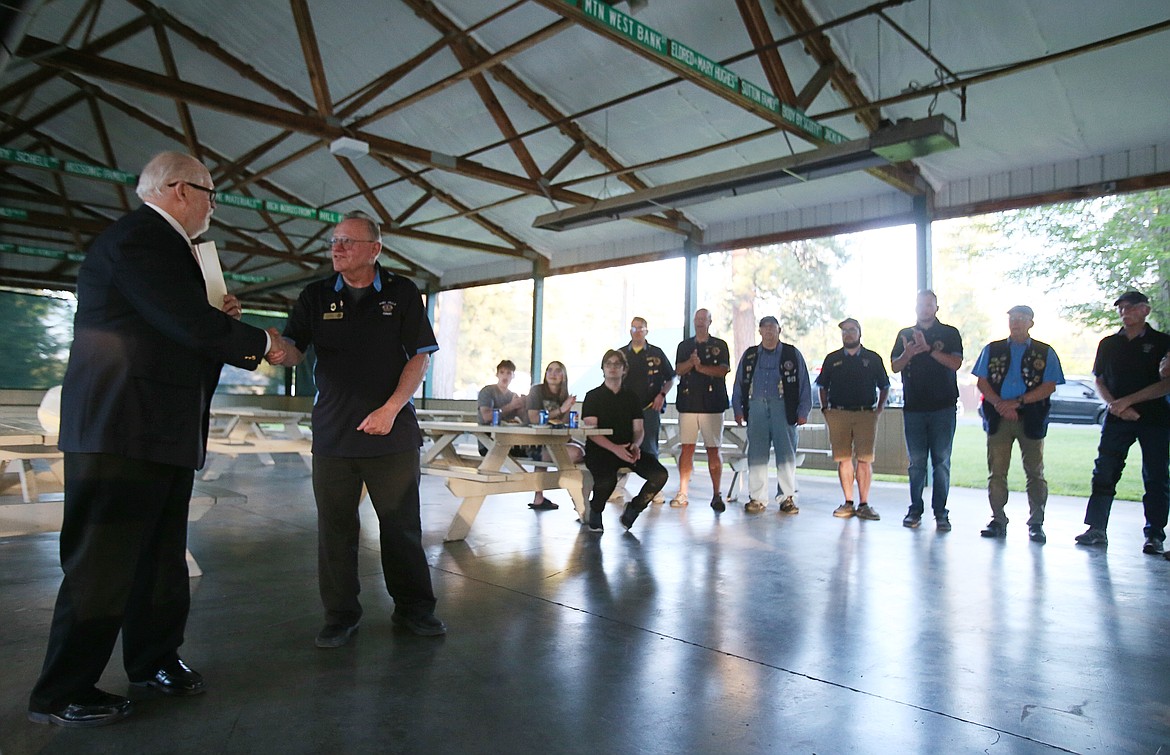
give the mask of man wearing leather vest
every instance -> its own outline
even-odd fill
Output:
[[[795,346],[780,342],[780,325],[774,316],[765,316],[759,323],[761,345],[749,347],[740,360],[733,391],[732,404],[736,422],[741,425],[746,421],[748,429],[749,501],[744,507],[748,513],[760,513],[766,509],[769,454],[774,447],[778,482],[781,494],[779,509],[781,514],[797,514],[799,510],[795,502],[796,486],[795,474],[796,466],[797,426],[805,424],[812,407],[811,392],[807,366],[803,357]]]
[[[1017,305],[1008,310],[1009,338],[991,343],[984,347],[972,371],[983,395],[982,407],[984,428],[987,433],[988,493],[993,520],[981,532],[982,537],[1001,538],[1006,537],[1008,489],[1007,480],[1013,443],[1019,443],[1025,473],[1030,515],[1027,523],[1030,540],[1043,544],[1047,540],[1043,528],[1048,489],[1044,474],[1043,451],[1050,407],[1050,397],[1057,385],[1065,382],[1058,356],[1050,346],[1030,337],[1030,330],[1034,323],[1034,311],[1026,305]]]

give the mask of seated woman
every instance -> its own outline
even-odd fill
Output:
[[[497,383],[493,385],[486,385],[479,391],[477,404],[479,424],[492,425],[493,410],[500,410],[499,423],[526,424],[527,414],[525,410],[527,398],[523,395],[518,396],[508,389],[515,373],[515,364],[510,360],[504,359],[497,366]],[[526,451],[522,446],[511,450],[510,456],[524,456]],[[481,457],[487,454],[487,448],[480,442],[478,447]]]
[[[589,436],[584,461],[594,479],[588,522],[590,532],[603,532],[602,512],[616,485],[619,468],[628,467],[647,481],[626,507],[619,521],[628,531],[638,516],[667,482],[668,474],[656,456],[641,449],[644,434],[642,404],[635,393],[622,385],[628,368],[626,356],[622,351],[610,349],[603,357],[602,366],[604,383],[586,394],[582,410],[582,422],[587,427],[597,427],[612,430],[611,435]]]
[[[546,367],[543,382],[532,387],[527,398],[527,410],[529,424],[540,424],[540,411],[544,409],[548,413],[547,422],[553,424],[568,424],[570,412],[576,401],[576,396],[568,394],[568,381],[566,368],[560,361],[551,361]],[[558,509],[559,505],[545,498],[542,491],[536,491],[533,502],[528,506],[535,510],[551,510]],[[567,446],[567,450],[574,463],[580,462],[584,457],[584,449],[578,441],[572,441]],[[552,460],[547,451],[542,448],[538,458],[548,461]]]

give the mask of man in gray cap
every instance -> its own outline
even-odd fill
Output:
[[[799,511],[794,499],[796,491],[795,471],[796,467],[797,426],[805,424],[812,407],[811,390],[805,359],[794,345],[780,342],[780,325],[774,316],[765,316],[759,323],[760,345],[749,347],[741,358],[737,371],[731,402],[737,424],[748,424],[749,502],[744,506],[748,513],[761,513],[767,506],[768,458],[774,446],[778,485],[781,491],[780,513],[795,514]]]
[[[1044,474],[1043,451],[1050,407],[1050,397],[1057,385],[1065,382],[1058,356],[1050,346],[1030,337],[1030,330],[1034,323],[1034,312],[1028,305],[1017,305],[1007,311],[1010,338],[990,343],[984,347],[972,371],[983,395],[982,408],[984,429],[987,433],[988,493],[993,518],[981,533],[983,537],[1000,538],[1006,537],[1008,489],[1007,481],[1013,443],[1018,441],[1023,462],[1030,515],[1027,523],[1030,539],[1038,544],[1047,541],[1043,527],[1048,488]]]
[[[1160,366],[1170,352],[1170,336],[1149,326],[1146,320],[1151,310],[1148,298],[1138,291],[1128,291],[1114,302],[1122,321],[1121,331],[1100,340],[1093,368],[1099,393],[1109,408],[1102,431],[1085,518],[1088,529],[1074,539],[1081,545],[1107,545],[1106,530],[1117,483],[1121,476],[1129,450],[1136,439],[1142,450],[1142,473],[1145,489],[1143,500],[1146,523],[1143,553],[1158,555],[1164,552],[1165,529],[1170,508],[1170,405],[1162,398],[1170,393],[1170,377],[1161,377]]]

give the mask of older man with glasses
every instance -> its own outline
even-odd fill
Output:
[[[318,648],[343,647],[357,629],[363,610],[359,600],[358,554],[360,527],[358,511],[364,484],[379,520],[381,559],[386,586],[395,603],[392,622],[425,637],[445,634],[446,626],[434,615],[435,601],[428,565],[421,543],[419,449],[423,440],[410,399],[424,378],[431,353],[439,349],[420,295],[412,281],[385,270],[376,262],[381,249],[380,228],[366,213],[351,212],[337,225],[330,241],[334,274],[305,288],[294,307],[284,334],[293,344],[281,364],[292,365],[303,360],[303,350],[312,344],[318,354],[314,370],[318,391],[313,411],[313,485],[318,513],[319,584],[326,620],[315,641]]]

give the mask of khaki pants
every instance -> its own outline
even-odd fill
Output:
[[[1005,510],[1009,495],[1007,481],[1013,442],[1018,442],[1021,450],[1030,515],[1027,524],[1031,526],[1043,524],[1048,488],[1044,473],[1043,453],[1044,439],[1030,439],[1025,436],[1022,422],[1001,419],[996,433],[989,435],[987,440],[988,484],[988,494],[994,520],[1005,525],[1009,522]]]

